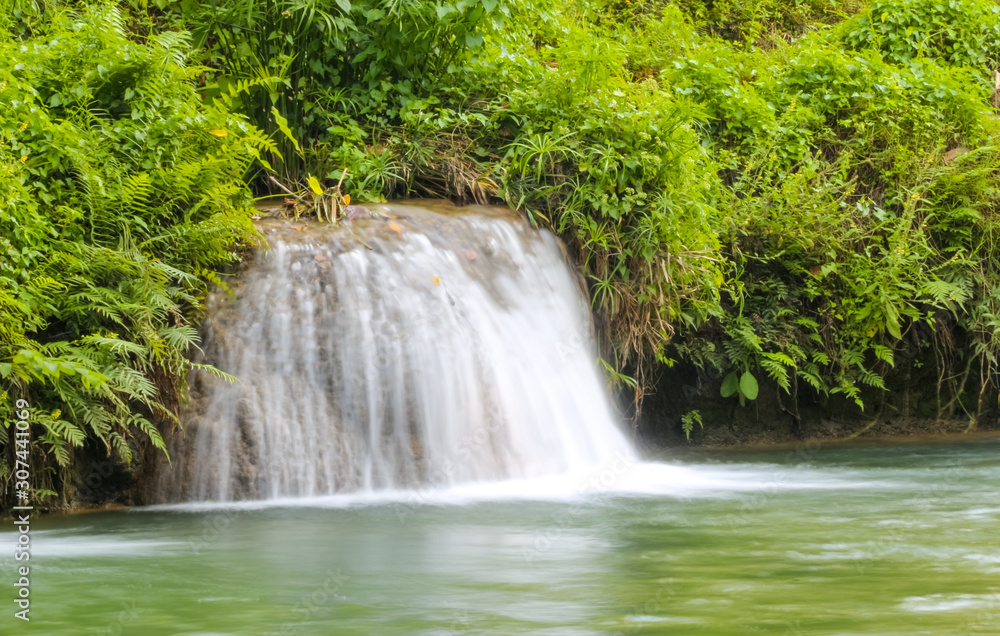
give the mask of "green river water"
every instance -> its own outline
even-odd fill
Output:
[[[10,600],[0,622],[0,634],[284,635],[451,634],[891,635],[1000,634],[1000,439],[827,449],[805,446],[784,451],[692,454],[605,471],[598,486],[580,495],[581,484],[568,479],[497,485],[443,493],[406,493],[380,498],[333,498],[236,506],[183,506],[41,518],[32,527],[31,623],[15,620]],[[3,532],[0,559],[8,587],[14,582],[13,533]]]

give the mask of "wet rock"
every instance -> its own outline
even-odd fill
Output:
[[[233,476],[232,484],[235,496],[239,499],[252,498],[255,494],[255,483],[258,475],[257,464],[259,457],[259,433],[262,424],[260,409],[253,400],[243,398],[236,403],[236,414],[237,430],[239,434],[237,443],[234,450],[237,470]]]
[[[354,205],[349,205],[345,207],[345,214],[348,220],[355,220],[367,218],[371,218],[377,216],[368,209],[362,206]]]

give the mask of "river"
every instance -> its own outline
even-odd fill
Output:
[[[561,634],[780,635],[938,635],[1000,634],[1000,439],[961,442],[825,448],[812,444],[778,451],[696,452],[645,463],[621,458],[592,473],[455,488],[221,504],[196,503],[41,518],[32,532],[32,622],[17,632],[53,635],[107,634],[176,635]],[[1,534],[3,572],[13,572],[13,532]]]

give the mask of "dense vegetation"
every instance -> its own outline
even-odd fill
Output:
[[[5,460],[0,466],[0,479],[8,483],[16,457],[10,427],[14,399],[27,396],[32,407],[36,495],[62,489],[63,479],[56,468],[69,466],[74,449],[89,444],[94,451],[129,461],[134,432],[163,448],[157,425],[174,420],[197,331],[191,321],[199,305],[199,294],[214,268],[236,257],[235,249],[255,238],[243,179],[260,152],[272,144],[244,120],[221,109],[204,106],[191,80],[197,70],[185,65],[191,44],[182,34],[166,32],[135,42],[125,16],[113,6],[94,7],[78,12],[59,12],[20,27],[24,30],[0,43],[0,238],[0,413]]]
[[[507,203],[566,237],[588,278],[610,372],[641,395],[660,365],[682,360],[723,374],[723,396],[753,400],[765,376],[786,392],[862,401],[861,386],[882,387],[902,348],[934,352],[943,404],[976,417],[978,406],[958,398],[994,382],[1000,343],[997,98],[1000,57],[1000,6],[988,0],[792,0],[575,0],[559,3],[512,0],[411,1],[337,0],[158,0],[152,3],[78,5],[71,10],[18,1],[5,17],[0,124],[4,197],[0,225],[0,416],[7,422],[14,395],[31,394],[46,454],[62,465],[87,438],[128,457],[128,431],[138,429],[157,442],[155,422],[170,420],[196,337],[192,324],[206,279],[252,238],[244,181],[260,194],[273,187],[326,189],[338,184],[357,201],[415,194]]]

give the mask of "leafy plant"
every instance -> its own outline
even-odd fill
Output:
[[[223,0],[213,3],[161,0],[151,6],[98,4],[69,13],[52,4],[21,2],[5,17],[7,63],[0,71],[0,387],[0,418],[14,395],[32,397],[47,459],[64,465],[86,441],[127,458],[131,430],[156,440],[154,427],[177,410],[205,281],[254,239],[246,180],[262,191],[277,182],[326,218],[336,218],[347,200],[428,194],[484,203],[502,201],[562,235],[587,280],[608,376],[640,402],[662,365],[681,360],[721,373],[723,394],[747,402],[771,385],[786,393],[865,404],[865,391],[881,391],[897,366],[924,364],[914,351],[933,353],[941,416],[963,409],[977,416],[1000,359],[1000,268],[996,70],[1000,63],[1000,9],[985,0],[880,0],[869,4],[835,1],[574,0],[564,4],[485,0],[452,3],[325,0]],[[687,436],[701,417],[690,413],[680,423]]]
[[[963,0],[959,2],[929,2],[925,0],[876,0],[867,9],[838,27],[846,44],[855,49],[874,49],[880,51],[888,63],[905,64],[918,59],[932,59],[957,67],[966,67],[983,71],[996,69],[1000,60],[1000,6],[986,0]]]
[[[745,400],[755,400],[758,394],[759,388],[756,378],[749,371],[745,371],[740,375],[734,371],[729,373],[723,380],[720,391],[723,398],[727,398],[736,395],[739,397],[741,405],[745,404]]]
[[[211,4],[178,1],[161,3],[166,18],[191,29],[195,45],[204,51],[206,94],[244,112],[254,124],[277,139],[277,149],[267,158],[286,182],[304,182],[306,173],[318,171],[306,162],[317,147],[340,160],[328,172],[349,168],[352,174],[369,174],[351,162],[356,153],[379,143],[370,126],[383,127],[397,122],[409,112],[422,110],[437,102],[441,79],[458,74],[464,62],[482,48],[486,38],[512,18],[515,5],[507,0],[463,0],[457,3],[324,0],[233,0]],[[352,192],[377,187],[391,194],[399,178],[381,151],[366,154],[367,168],[382,175],[364,184],[347,184]],[[305,148],[298,148],[295,139],[305,140]],[[285,125],[288,134],[276,135]]]
[[[681,419],[682,429],[686,438],[689,442],[695,425],[697,423],[700,429],[704,427],[702,416],[699,410],[691,410],[683,415]]]
[[[0,167],[4,197],[0,200],[0,423],[0,484],[9,485],[11,461],[10,414],[15,398],[27,398],[32,407],[34,461],[41,479],[34,491],[66,492],[65,472],[77,450],[89,444],[128,463],[140,437],[164,450],[160,426],[177,420],[178,400],[183,397],[185,373],[196,365],[188,359],[198,340],[195,325],[206,278],[214,278],[213,269],[238,258],[239,250],[256,240],[243,179],[261,153],[273,151],[273,144],[241,117],[202,102],[193,83],[199,71],[184,65],[189,45],[183,33],[161,32],[140,43],[133,40],[126,15],[112,5],[99,5],[75,13],[54,11],[27,31],[12,32],[0,48],[6,63],[0,70]]]

